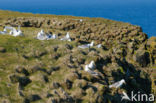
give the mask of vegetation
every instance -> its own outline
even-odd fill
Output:
[[[3,103],[120,103],[121,99],[122,91],[126,91],[128,95],[132,91],[136,92],[141,91],[141,93],[156,93],[156,52],[156,38],[154,37],[148,39],[147,35],[143,33],[140,27],[126,23],[109,20],[101,18],[91,18],[67,16],[46,15],[5,11],[0,11],[0,32],[4,26],[12,26],[16,27],[21,24],[24,35],[23,37],[15,37],[8,35],[0,35],[0,102]],[[72,42],[56,40],[47,40],[41,41],[36,39],[36,35],[42,28],[46,33],[51,32],[63,37],[68,31],[71,34]],[[84,66],[92,61],[94,59],[96,66],[95,72],[99,73],[99,76],[94,76],[89,73],[84,71]],[[96,45],[100,43],[102,44],[102,48],[96,48],[96,46],[88,49],[82,49],[76,48],[80,45],[91,42],[94,41]],[[124,78],[127,84],[117,89],[107,87],[111,84]],[[84,20],[82,22],[78,19]],[[125,99],[123,102],[127,102]]]

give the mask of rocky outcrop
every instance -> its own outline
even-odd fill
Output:
[[[3,22],[0,22],[2,26],[8,25],[15,26],[21,25],[25,37],[13,37],[2,35],[0,35],[0,102],[4,102],[27,103],[35,102],[54,103],[121,103],[121,97],[123,90],[129,95],[132,91],[150,94],[151,93],[155,93],[155,78],[156,48],[156,38],[154,37],[148,39],[147,35],[143,33],[141,28],[130,24],[97,18],[85,18],[81,21],[72,17],[42,16],[44,15],[39,16],[27,14],[23,14],[24,16],[9,17],[5,18]],[[60,36],[64,36],[68,31],[71,34],[72,42],[70,42],[55,40],[41,41],[34,39],[35,35],[41,28],[46,29],[47,32],[53,32]],[[91,62],[93,60],[95,63],[94,71],[99,75],[92,75],[84,70],[85,65]],[[95,45],[102,44],[102,48],[96,48],[96,46],[86,49],[82,49],[76,48],[80,45],[90,43],[91,41],[95,41]],[[119,88],[109,88],[110,85],[122,79],[127,83]],[[123,100],[123,103],[130,102],[126,100]]]

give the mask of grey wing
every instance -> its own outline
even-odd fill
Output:
[[[11,27],[5,26],[5,29],[8,29],[13,30],[13,27]]]
[[[93,75],[95,76],[100,75],[98,73],[91,70],[88,71],[88,72]]]

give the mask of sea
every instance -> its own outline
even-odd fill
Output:
[[[85,17],[100,17],[113,20],[125,22],[140,26],[142,27],[144,33],[148,34],[148,37],[156,36],[156,0],[0,0],[0,9],[3,10],[7,10],[23,12],[30,12],[36,14],[45,14],[64,15],[80,16]]]

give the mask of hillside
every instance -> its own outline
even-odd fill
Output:
[[[121,103],[121,99],[122,91],[124,91],[130,96],[131,91],[144,93],[148,94],[152,93],[156,96],[156,37],[149,38],[144,32],[143,34],[141,27],[127,23],[119,22],[101,18],[91,18],[67,16],[46,15],[5,11],[0,11],[0,31],[2,31],[4,26],[12,26],[17,28],[19,24],[25,36],[19,37],[15,37],[8,35],[0,35],[0,103]],[[60,41],[59,39],[53,40],[46,40],[42,41],[36,39],[37,34],[42,29],[47,33],[51,32],[56,34],[60,37],[62,37],[68,32],[70,33],[72,40],[71,42],[67,41]],[[90,63],[93,59],[95,62],[95,71],[100,75],[94,76],[84,70],[86,64]],[[102,44],[101,48],[94,47],[83,49],[78,48],[79,45],[90,43],[91,41],[95,41],[95,45]],[[122,79],[124,79],[126,83],[120,88],[109,88],[110,85]],[[131,102],[123,99],[122,103],[131,103]]]

